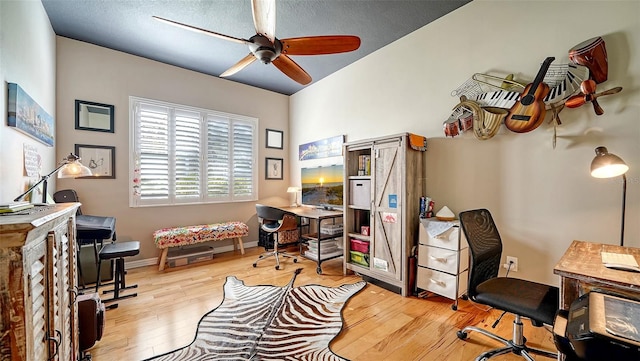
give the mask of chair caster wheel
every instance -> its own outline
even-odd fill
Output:
[[[453,304],[451,307],[451,308],[453,311],[457,311],[458,308],[457,305]]]
[[[255,264],[254,262],[253,267],[256,268],[257,266],[256,262]]]
[[[275,267],[276,270],[279,270],[280,268],[279,264],[278,266],[277,264]]]
[[[317,267],[316,271],[318,275],[322,274],[322,269],[319,267]]]
[[[468,301],[468,296],[466,295],[462,295],[461,298],[466,301],[467,299]]]
[[[459,339],[464,340],[468,337],[468,334],[465,332],[461,331],[457,331],[457,333],[456,334]]]
[[[298,261],[295,257],[293,260],[293,263],[297,263]]]

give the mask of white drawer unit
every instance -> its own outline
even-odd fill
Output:
[[[452,309],[457,310],[457,299],[465,294],[468,280],[469,252],[467,241],[460,229],[458,221],[439,221],[435,218],[420,219],[419,235],[418,266],[416,284],[419,289],[434,293],[455,300]]]
[[[420,266],[452,274],[457,274],[459,270],[464,270],[468,269],[469,261],[468,248],[465,248],[459,251],[451,250],[420,244],[418,252],[418,263]]]
[[[468,276],[468,271],[466,270],[459,275],[455,275],[423,267],[418,267],[417,282],[418,288],[426,290],[454,300],[464,294],[466,290],[466,283],[459,282],[458,278],[463,276],[466,280]],[[454,306],[451,307],[455,309]]]

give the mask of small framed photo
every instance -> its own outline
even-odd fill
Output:
[[[283,131],[281,131],[270,129],[266,129],[266,148],[283,149]]]
[[[115,146],[101,146],[95,145],[75,144],[75,154],[81,158],[80,162],[91,170],[93,176],[81,177],[79,178],[94,179],[98,179],[102,178],[111,179],[115,179]]]
[[[283,180],[283,158],[266,158],[265,167],[265,179],[269,180],[270,179],[274,179]]]
[[[114,133],[114,106],[112,105],[98,103],[80,100],[75,100],[75,129],[84,130]]]

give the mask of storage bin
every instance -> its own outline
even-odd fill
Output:
[[[360,252],[354,251],[350,251],[350,258],[351,262],[357,264],[368,267],[369,265],[369,256],[368,254],[364,254]]]
[[[357,239],[352,239],[354,238],[350,239],[350,248],[351,250],[367,254],[369,253],[369,248],[370,242]]]
[[[350,182],[350,197],[349,204],[353,206],[359,207],[363,207],[367,209],[370,207],[371,194],[370,181],[369,179],[351,179]]]
[[[168,253],[167,262],[170,267],[176,267],[204,261],[213,260],[214,251],[213,247],[207,246],[197,246],[195,247],[175,248],[171,248]]]
[[[322,234],[335,235],[341,234],[343,231],[343,226],[342,222],[337,224],[323,224],[321,227],[321,232]]]

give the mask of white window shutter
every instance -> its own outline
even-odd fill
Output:
[[[130,205],[135,206],[183,204],[188,203],[225,202],[257,200],[257,119],[134,97],[130,97],[130,105],[132,112],[132,144],[135,155],[132,159],[131,169],[133,189]]]

